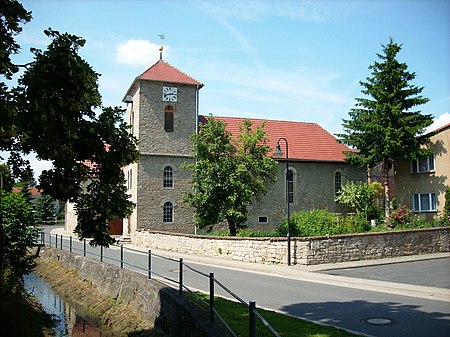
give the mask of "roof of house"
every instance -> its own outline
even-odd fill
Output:
[[[424,136],[428,136],[436,134],[441,132],[449,128],[450,128],[450,123],[447,124],[442,126],[425,134]]]
[[[41,196],[42,192],[42,191],[38,189],[34,186],[32,186],[28,188],[28,192],[30,193],[33,198],[37,198],[37,197]],[[22,190],[22,188],[20,187],[13,187],[13,192],[16,193],[20,193]]]
[[[203,83],[200,82],[173,66],[163,60],[159,60],[140,75],[136,79],[141,79],[155,81],[159,81],[177,83],[197,85],[202,87]]]
[[[273,120],[249,119],[255,126],[259,126],[265,123],[265,130],[267,131],[269,140],[268,145],[272,150],[274,150],[279,139],[283,137],[287,140],[288,144],[289,159],[300,161],[318,161],[345,162],[346,157],[344,153],[352,150],[337,141],[335,137],[319,125],[314,123],[297,122]],[[233,135],[238,135],[239,131],[239,125],[246,118],[222,117],[212,116],[216,119],[227,123],[227,130]],[[281,149],[285,156],[285,145],[284,141],[280,141]],[[206,122],[206,116],[199,116],[199,122]],[[273,151],[271,154],[273,158]]]

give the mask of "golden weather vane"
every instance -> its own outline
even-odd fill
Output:
[[[164,48],[163,47],[162,42],[165,38],[165,36],[163,34],[159,34],[159,37],[161,41],[161,45],[159,49],[160,53],[160,60],[162,60],[162,53]]]

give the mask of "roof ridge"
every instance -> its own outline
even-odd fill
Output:
[[[166,61],[162,60],[157,61],[160,62],[162,62],[178,71],[188,77],[195,81],[200,83],[203,87],[203,83],[192,76],[181,70],[177,67],[171,64]]]
[[[200,115],[198,116],[202,116],[206,118],[209,116],[216,118],[235,119],[240,119],[244,120],[245,119],[257,121],[268,121],[277,122],[294,123],[309,124],[321,126],[317,123],[313,122],[293,121],[276,119],[259,118],[245,117],[233,117],[227,116],[207,115]]]

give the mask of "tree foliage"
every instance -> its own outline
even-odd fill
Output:
[[[389,216],[389,177],[388,173],[393,164],[394,160],[407,160],[427,153],[421,146],[425,144],[427,140],[420,136],[426,127],[432,123],[432,115],[422,115],[418,110],[412,111],[415,107],[428,102],[428,98],[421,96],[424,87],[415,86],[411,82],[416,77],[415,73],[409,72],[406,64],[398,61],[397,56],[402,46],[397,44],[391,39],[389,43],[383,47],[383,54],[376,54],[380,60],[368,67],[372,70],[372,76],[360,82],[363,88],[362,93],[367,96],[363,98],[356,98],[356,105],[349,113],[351,118],[343,121],[344,133],[337,135],[341,142],[358,150],[348,153],[347,158],[349,162],[357,166],[374,168],[377,164],[381,164],[384,178],[385,198],[385,208],[386,216]]]
[[[56,221],[56,216],[55,212],[54,201],[51,196],[47,195],[41,195],[38,199],[36,204],[34,208],[34,220],[37,225],[54,225]]]
[[[85,39],[66,33],[60,33],[49,28],[44,33],[53,40],[45,51],[33,49],[34,60],[27,65],[24,73],[18,80],[19,86],[8,91],[2,83],[1,92],[2,116],[0,128],[0,149],[10,151],[11,166],[15,176],[21,171],[29,172],[25,161],[21,162],[23,154],[34,152],[39,159],[52,161],[52,168],[43,172],[39,180],[40,188],[55,199],[74,202],[78,213],[78,225],[76,229],[81,238],[92,237],[92,244],[108,245],[114,241],[108,234],[107,220],[125,218],[132,212],[133,204],[129,199],[124,186],[125,178],[121,168],[137,160],[139,155],[136,148],[137,140],[129,133],[123,118],[124,110],[118,107],[102,107],[98,86],[99,75],[78,53],[85,43]],[[18,52],[19,47],[14,40],[14,35],[20,32],[18,25],[31,19],[31,15],[16,1],[8,0],[1,2],[1,19],[8,24],[0,31],[1,35],[0,55],[2,55],[1,74],[10,78],[18,68],[10,62],[10,54]],[[3,107],[7,113],[3,119]]]
[[[10,80],[14,74],[18,71],[19,67],[12,62],[11,55],[19,53],[20,47],[15,40],[15,36],[22,31],[21,24],[26,23],[31,20],[31,13],[26,11],[22,5],[18,1],[12,0],[2,0],[0,3],[0,75]],[[13,143],[14,138],[17,134],[17,126],[15,120],[17,109],[13,93],[7,86],[5,82],[0,81],[0,109],[1,113],[0,134],[0,150],[8,149]]]
[[[247,217],[247,207],[254,200],[265,194],[270,183],[275,182],[277,163],[267,155],[270,149],[267,145],[267,136],[263,126],[253,127],[251,121],[245,120],[239,125],[240,135],[234,138],[222,121],[209,117],[206,123],[200,125],[198,134],[192,136],[195,164],[189,164],[185,166],[193,170],[192,182],[192,189],[185,194],[185,201],[195,208],[195,217],[198,227],[204,228],[224,221],[228,222],[230,235],[235,236],[238,228],[244,228]]]
[[[34,256],[28,253],[28,249],[33,243],[37,234],[37,228],[33,223],[32,207],[25,197],[20,193],[0,191],[0,216],[5,237],[5,244],[3,248],[3,261],[3,265],[4,269],[9,269],[13,276],[18,279],[24,274],[29,272],[33,266]]]
[[[364,212],[368,206],[372,201],[373,194],[369,184],[365,182],[357,181],[348,181],[343,185],[339,195],[336,196],[335,200],[348,206],[354,209],[358,213]]]

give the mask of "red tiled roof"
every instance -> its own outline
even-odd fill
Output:
[[[136,79],[143,79],[147,80],[167,82],[189,84],[201,86],[202,88],[203,84],[163,60],[160,60],[154,64],[143,73]]]
[[[42,191],[37,189],[35,186],[33,186],[28,188],[28,192],[30,193],[33,198],[39,197],[42,193]],[[13,187],[13,192],[16,193],[20,193],[22,190],[22,188],[20,187]]]
[[[345,156],[344,151],[352,151],[348,147],[343,144],[337,142],[335,137],[320,126],[314,123],[296,122],[272,120],[249,119],[256,127],[265,122],[265,130],[267,131],[269,140],[268,144],[272,150],[270,154],[272,156],[278,140],[283,136],[288,141],[289,159],[300,161],[322,161],[345,162]],[[227,124],[227,130],[233,135],[238,135],[239,131],[238,125],[241,124],[244,118],[219,117],[213,116],[213,118],[223,121]],[[280,140],[281,149],[285,155],[285,142]],[[206,122],[206,116],[199,116],[199,122]]]

